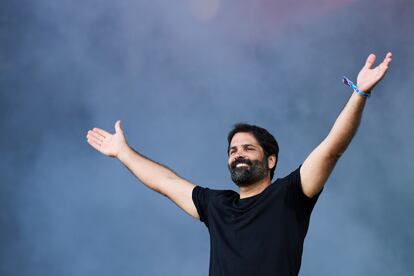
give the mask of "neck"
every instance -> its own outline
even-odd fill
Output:
[[[241,199],[253,196],[259,194],[269,186],[271,182],[270,180],[270,176],[268,176],[262,180],[255,183],[251,185],[244,187],[240,187],[240,193],[239,191],[240,196],[240,200]]]

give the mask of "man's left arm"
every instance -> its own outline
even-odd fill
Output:
[[[356,93],[352,93],[352,95],[338,117],[328,135],[310,154],[303,163],[300,169],[300,175],[303,192],[306,196],[310,198],[320,192],[327,180],[340,157],[345,151],[355,134],[360,123],[365,104],[366,98]],[[374,87],[384,76],[392,59],[392,54],[388,53],[382,63],[376,67],[372,68],[376,58],[374,54],[369,55],[364,66],[359,73],[357,79],[357,87],[362,91],[366,93],[370,93]]]

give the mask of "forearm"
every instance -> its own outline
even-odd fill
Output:
[[[326,138],[323,143],[330,155],[338,158],[344,153],[350,143],[356,132],[360,123],[363,111],[365,105],[366,99],[356,93],[352,93],[350,98],[338,117],[333,126],[330,132]]]
[[[148,187],[157,192],[162,193],[161,187],[163,183],[166,183],[168,179],[169,181],[180,178],[178,175],[168,168],[160,164],[149,159],[135,151],[133,148],[128,146],[121,150],[118,156],[119,161],[128,168],[128,170],[132,173],[142,182]]]
[[[303,191],[308,197],[312,197],[321,191],[339,158],[344,153],[358,129],[361,119],[366,100],[367,99],[357,93],[353,93],[341,112],[328,135],[309,155],[302,164],[300,171],[301,180]],[[372,66],[375,61],[375,55],[369,55],[365,64],[359,73],[357,79],[357,87],[362,91],[367,93],[372,90],[375,85],[383,78],[385,73],[392,58],[392,54],[388,53],[382,63],[373,69]]]

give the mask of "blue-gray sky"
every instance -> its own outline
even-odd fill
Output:
[[[184,275],[207,275],[209,262],[209,236],[204,224],[190,217],[166,198],[150,190],[137,180],[116,160],[101,155],[86,143],[87,130],[97,126],[113,132],[114,121],[120,118],[129,143],[138,151],[172,168],[181,175],[199,185],[217,189],[238,189],[230,180],[226,165],[226,135],[234,123],[241,121],[263,126],[275,135],[281,148],[275,177],[282,177],[297,167],[326,135],[352,92],[339,81],[344,74],[354,80],[368,54],[374,52],[381,60],[388,50],[395,54],[388,75],[376,88],[366,106],[359,131],[330,178],[314,210],[305,244],[300,275],[413,275],[414,222],[413,131],[413,50],[414,2],[406,0],[345,0],[289,1],[183,0],[179,1],[153,0],[14,1],[2,0],[0,4],[0,92],[1,151],[0,220],[0,275]]]

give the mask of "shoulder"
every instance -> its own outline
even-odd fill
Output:
[[[285,186],[289,186],[289,184],[296,183],[300,183],[300,169],[301,165],[295,169],[286,175],[286,176],[278,178],[273,182],[273,185],[280,187]]]
[[[217,198],[227,198],[235,196],[238,196],[238,193],[232,190],[226,189],[225,190],[219,189],[212,189],[210,188],[197,185],[197,186],[194,187],[193,191],[193,195],[202,195],[205,197],[212,198],[210,199]]]

